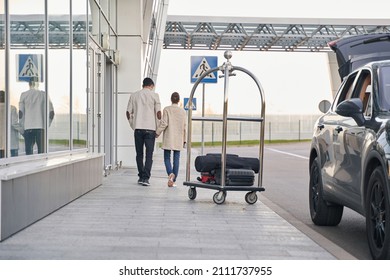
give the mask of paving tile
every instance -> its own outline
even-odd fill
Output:
[[[191,201],[188,197],[188,188],[182,185],[184,175],[179,178],[177,187],[171,188],[166,187],[166,176],[161,153],[156,153],[154,162],[150,188],[137,185],[137,171],[133,168],[123,168],[111,171],[110,175],[104,178],[103,185],[88,193],[34,224],[0,243],[0,259],[52,259],[99,260],[103,259],[164,260],[246,260],[261,259],[280,260],[335,259],[333,256],[266,206],[259,200],[255,205],[246,204],[243,192],[229,192],[224,205],[216,205],[212,198],[215,190],[199,189],[197,198]]]

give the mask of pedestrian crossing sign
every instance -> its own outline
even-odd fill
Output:
[[[191,83],[195,83],[205,72],[218,66],[218,57],[216,56],[191,56]],[[218,76],[217,75],[217,71],[210,73],[202,79],[200,83],[217,83]]]
[[[33,78],[36,78],[37,81],[42,82],[43,82],[43,55],[41,54],[18,54],[16,59],[17,61],[18,72],[17,73],[17,81],[30,81],[32,77]]]
[[[184,108],[185,110],[189,110],[189,98],[184,98]],[[192,101],[192,110],[196,110],[196,98],[193,98]]]

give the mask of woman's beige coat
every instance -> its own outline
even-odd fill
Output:
[[[184,142],[186,142],[186,114],[184,109],[178,106],[178,104],[172,104],[172,105],[165,107],[163,111],[163,116],[159,126],[157,129],[156,134],[159,135],[163,132],[163,137],[162,148],[166,150],[173,150],[180,151],[183,147]]]

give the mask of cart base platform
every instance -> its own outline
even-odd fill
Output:
[[[216,190],[219,191],[213,195],[213,201],[217,204],[222,204],[225,202],[226,196],[227,191],[245,191],[249,192],[245,196],[245,200],[248,204],[252,204],[256,203],[257,199],[257,192],[265,191],[265,187],[245,186],[224,186],[220,185],[203,183],[198,181],[183,181],[183,185],[190,187],[188,191],[188,195],[191,200],[195,199],[197,195],[196,187]]]

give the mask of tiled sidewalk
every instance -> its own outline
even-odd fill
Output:
[[[213,202],[212,197],[215,191],[204,189],[199,190],[196,200],[188,200],[188,188],[182,185],[184,174],[178,180],[177,187],[168,188],[161,153],[156,153],[150,187],[144,187],[137,184],[136,169],[128,168],[112,171],[101,186],[20,232],[0,243],[0,259],[72,259],[76,260],[125,259],[151,260],[156,259],[170,260],[175,259],[185,260],[234,259],[243,260],[250,259],[287,260],[291,259],[308,260],[318,259],[327,260],[336,258],[309,238],[258,200],[256,204],[250,205],[246,203],[242,192],[228,192],[225,204],[218,205]],[[183,171],[186,163],[182,158]]]

